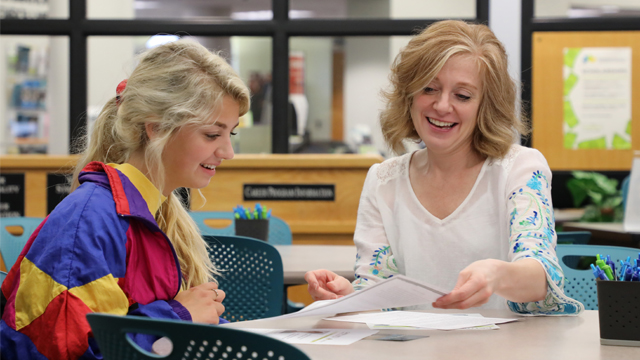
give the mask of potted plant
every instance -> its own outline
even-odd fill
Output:
[[[575,207],[581,207],[586,200],[589,200],[585,208],[585,212],[579,221],[588,222],[621,222],[623,218],[622,196],[621,192],[618,188],[618,181],[615,179],[611,179],[599,173],[594,172],[574,171],[571,174],[575,177],[567,182],[567,186],[572,195]]]

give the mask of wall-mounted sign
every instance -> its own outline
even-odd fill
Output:
[[[631,149],[632,79],[632,47],[585,47],[583,48],[565,48],[563,73],[564,79],[564,97],[563,101],[564,121],[564,147],[568,149],[613,149],[622,150]]]
[[[0,217],[20,217],[24,216],[25,202],[25,178],[24,174],[0,174]]]
[[[264,200],[277,201],[335,201],[335,184],[243,184],[243,197],[244,201]]]
[[[70,193],[70,186],[67,180],[67,176],[71,176],[63,174],[51,173],[47,175],[47,214],[51,213],[56,206]]]

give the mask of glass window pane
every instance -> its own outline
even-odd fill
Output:
[[[579,1],[563,0],[556,0],[552,1],[546,0],[535,0],[534,7],[535,17],[558,18],[606,17],[640,17],[640,0],[583,0]]]
[[[290,6],[289,16],[293,19],[316,18],[344,19],[351,18],[374,18],[397,19],[430,19],[463,18],[475,19],[476,15],[476,0],[452,0],[448,1],[434,0],[327,0],[323,1],[309,0],[290,0]]]
[[[69,0],[28,1],[12,0],[0,0],[0,19],[42,19],[46,18],[53,19],[64,19],[69,18]]]
[[[380,110],[385,106],[379,92],[388,85],[388,77],[390,65],[400,49],[408,43],[410,36],[374,37],[291,37],[290,42],[290,96],[296,116],[298,133],[303,126],[310,136],[308,144],[294,137],[290,139],[292,152],[327,152],[331,153],[346,152],[370,152],[387,153],[378,120]],[[295,97],[303,97],[309,107],[296,106]],[[301,70],[303,80],[295,80]],[[300,117],[307,119],[305,124]],[[296,61],[302,65],[295,65]]]
[[[237,133],[233,138],[235,153],[270,153],[272,148],[271,143],[271,112],[270,103],[259,109],[254,104],[263,104],[265,97],[264,93],[270,86],[272,66],[272,42],[270,37],[190,37],[213,51],[218,52],[229,61],[244,82],[249,86],[252,93],[252,112],[242,117]],[[88,103],[87,116],[89,130],[106,102],[114,96],[117,85],[132,72],[136,64],[136,56],[157,40],[157,37],[139,36],[90,36],[88,40]],[[261,115],[253,115],[261,109]]]
[[[241,1],[233,0],[183,0],[179,1],[171,0],[87,0],[87,17],[93,19],[196,19],[212,21],[245,20],[272,20],[271,0],[245,0]]]
[[[3,53],[0,57],[0,82],[6,85],[0,87],[0,109],[4,109],[0,129],[0,154],[36,153],[68,154],[69,112],[69,38],[64,36],[36,36],[2,35],[0,39],[0,47]]]

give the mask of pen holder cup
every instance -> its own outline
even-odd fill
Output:
[[[600,339],[601,345],[640,346],[640,282],[614,281],[604,281],[598,280],[597,285],[599,315]]]
[[[269,219],[258,219],[254,220],[242,219],[235,219],[235,232],[237,236],[244,236],[254,238],[265,241],[268,241],[269,227]]]

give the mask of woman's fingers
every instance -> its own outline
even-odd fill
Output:
[[[216,292],[217,295],[214,300],[217,302],[221,302],[225,299],[226,295],[226,294],[223,290],[217,289]]]
[[[477,291],[470,296],[459,301],[446,304],[438,307],[445,309],[466,309],[483,305],[489,300],[491,293],[488,289],[482,288]]]
[[[448,294],[436,300],[432,305],[437,308],[450,309],[465,309],[467,308],[481,305],[487,302],[492,293],[492,292],[487,282],[483,277],[461,272],[455,288]]]
[[[321,269],[319,270],[310,271],[305,274],[305,279],[308,284],[308,291],[314,300],[320,300],[337,299],[343,290],[344,284],[341,283],[343,278],[328,270]],[[335,280],[336,283],[332,285]]]
[[[218,289],[218,284],[215,282],[207,282],[194,287],[192,288],[200,288],[209,290],[214,289]]]

